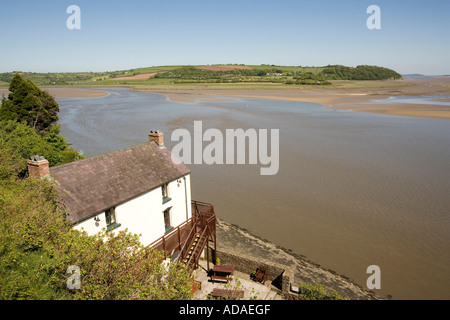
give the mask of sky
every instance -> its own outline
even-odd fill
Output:
[[[22,71],[27,72],[75,72],[90,71],[94,72],[123,70],[142,67],[169,65],[197,65],[234,63],[255,65],[268,64],[291,66],[320,66],[339,64],[348,66],[375,65],[391,68],[402,74],[415,73],[434,75],[450,74],[450,0],[369,0],[293,0],[259,1],[247,0],[207,1],[185,0],[108,1],[62,0],[36,1],[2,1],[0,8],[0,72]],[[380,7],[380,29],[369,29],[366,22],[373,14],[366,11],[371,4]],[[66,13],[69,5],[77,5],[80,9],[80,29],[69,29],[66,22],[72,18],[72,12]]]

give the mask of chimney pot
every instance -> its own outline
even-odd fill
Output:
[[[161,131],[157,130],[151,130],[149,134],[149,142],[154,141],[161,147],[165,146],[164,145],[164,135]]]

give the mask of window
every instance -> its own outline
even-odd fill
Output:
[[[121,225],[117,223],[116,218],[115,211],[115,207],[108,208],[110,209],[105,210],[106,223],[107,227],[107,231],[110,231],[120,226]]]
[[[173,229],[173,227],[171,225],[170,212],[171,214],[171,207],[163,211],[164,217],[165,231],[166,233]]]
[[[163,204],[171,200],[171,198],[169,196],[168,184],[163,184],[162,187],[162,198]]]

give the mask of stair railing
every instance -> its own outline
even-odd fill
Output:
[[[203,230],[199,238],[199,240],[193,252],[186,263],[187,267],[188,266],[193,262],[195,267],[198,265],[198,261],[200,257],[200,255],[209,239],[210,233],[209,228],[207,225]]]
[[[176,259],[175,258],[174,262],[177,262],[183,259],[186,255],[186,253],[192,242],[194,237],[197,232],[196,227],[197,221],[196,223],[197,218],[195,217],[192,218],[193,222],[193,226],[190,231],[180,251],[180,253]]]

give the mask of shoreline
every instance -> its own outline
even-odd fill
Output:
[[[233,255],[275,266],[285,270],[285,274],[289,277],[291,285],[298,286],[300,282],[309,283],[319,283],[328,291],[334,290],[351,300],[382,300],[391,299],[391,296],[384,297],[377,295],[376,292],[363,288],[344,275],[339,274],[331,269],[327,269],[316,263],[310,261],[304,256],[277,245],[267,240],[252,234],[247,230],[235,225],[222,220],[218,219],[216,224],[217,240],[217,250],[226,252]]]
[[[150,87],[113,86],[81,88],[69,87],[43,87],[42,89],[47,91],[56,98],[87,98],[107,96],[109,93],[101,89],[125,87],[138,92],[150,92],[165,95],[170,101],[188,103],[215,101],[232,101],[237,98],[291,101],[322,104],[326,109],[337,110],[348,110],[389,115],[423,117],[450,119],[450,106],[435,104],[422,104],[400,103],[383,104],[371,103],[371,101],[386,99],[392,97],[407,96],[412,97],[450,95],[450,77],[426,77],[422,79],[390,80],[378,82],[373,86],[357,87],[346,87],[346,84],[342,84],[338,87],[321,87],[317,88],[309,87],[295,87],[291,89],[271,87],[264,89],[229,89],[225,87],[221,89],[209,89],[205,86],[201,86],[195,89],[154,89]],[[7,88],[0,88],[0,95],[9,93]]]
[[[151,92],[165,95],[170,101],[179,102],[190,103],[210,101],[229,101],[233,98],[260,99],[269,100],[292,101],[320,104],[331,110],[348,110],[381,114],[403,116],[428,117],[446,119],[450,119],[450,106],[427,104],[393,103],[392,104],[374,103],[370,101],[387,99],[391,97],[407,96],[414,97],[437,95],[449,95],[450,91],[450,80],[449,83],[444,83],[442,87],[431,85],[428,88],[425,83],[415,84],[405,87],[365,88],[337,88],[285,89],[232,89],[228,90],[206,89],[185,90],[173,89],[156,90],[150,89],[133,88],[134,91],[147,92]]]

